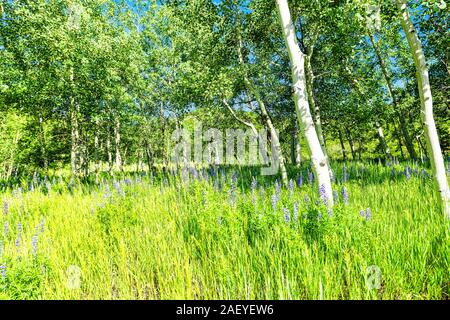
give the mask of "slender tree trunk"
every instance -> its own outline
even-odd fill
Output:
[[[322,150],[326,158],[328,159],[328,155],[326,149],[325,139],[323,134],[321,118],[320,109],[318,105],[315,100],[314,93],[314,79],[315,77],[312,68],[311,64],[311,60],[314,48],[312,45],[308,47],[308,53],[305,57],[305,65],[306,81],[306,85],[308,100],[310,107],[313,111],[316,130]]]
[[[99,122],[97,118],[95,121],[96,130],[95,128],[94,137],[94,161],[95,165],[94,166],[94,170],[96,174],[96,176],[98,175],[100,167],[99,160],[99,141],[98,132],[100,128],[99,127]]]
[[[421,152],[421,159],[423,158],[423,154],[426,154],[427,152],[426,147],[423,145],[422,140],[420,135],[416,137],[416,139],[418,142]]]
[[[322,150],[312,117],[307,97],[304,65],[305,58],[298,45],[294,26],[292,22],[288,5],[287,0],[276,0],[281,26],[288,51],[291,65],[293,85],[295,107],[299,125],[304,131],[306,141],[311,153],[311,160],[316,173],[319,186],[324,189],[327,202],[330,207],[333,205],[333,199],[330,175],[326,158]]]
[[[291,134],[291,144],[290,148],[291,152],[291,162],[294,166],[296,163],[296,135],[295,131],[292,131]]]
[[[361,139],[358,139],[358,160],[360,160],[361,162],[362,158],[362,143]]]
[[[244,75],[244,82],[247,89],[255,98],[261,111],[261,115],[265,124],[269,130],[271,138],[271,144],[273,147],[273,156],[272,158],[279,166],[283,183],[286,187],[288,184],[287,169],[286,171],[285,160],[282,152],[281,145],[279,139],[278,133],[275,128],[269,114],[265,104],[258,90],[250,81],[246,75]],[[245,66],[245,61],[243,56],[242,51],[243,46],[242,41],[240,34],[238,36],[239,40],[238,49],[238,53],[239,61],[242,66]]]
[[[74,92],[75,85],[74,84],[74,72],[73,67],[71,67],[69,77],[69,81],[71,85],[71,95],[69,99],[69,107],[71,126],[71,168],[73,175],[78,176],[79,174],[79,166],[78,162],[79,148],[79,135],[78,112],[78,106],[75,101]]]
[[[396,138],[397,136],[399,150],[402,158],[405,159],[405,156],[403,150],[403,145],[401,137],[401,135],[397,126],[395,122],[394,123],[394,127]]]
[[[6,179],[9,179],[12,175],[12,174],[14,167],[15,160],[15,156],[17,149],[18,142],[20,137],[20,130],[18,130],[13,141],[13,145],[11,146],[10,159],[10,165],[9,165],[6,177]]]
[[[356,154],[354,146],[353,139],[351,133],[347,127],[344,128],[344,129],[346,137],[348,141],[350,148],[351,153],[352,155],[352,159],[355,160],[356,160]]]
[[[163,167],[163,171],[164,173],[166,168],[167,162],[165,148],[165,125],[166,125],[165,121],[163,105],[163,102],[161,102],[160,105],[160,113],[161,133],[161,142],[162,140],[161,146],[162,150],[161,148]]]
[[[392,159],[392,155],[389,147],[387,144],[385,139],[383,130],[381,126],[377,121],[376,123],[377,131],[380,142],[387,159]]]
[[[338,134],[340,143],[343,156],[343,159],[346,163],[347,159],[347,153],[346,151],[344,142],[342,134],[341,129],[338,129]]]
[[[146,141],[146,145],[145,150],[147,162],[149,173],[152,170],[153,166],[152,155],[148,141]]]
[[[226,99],[222,99],[222,101],[227,108],[236,120],[241,123],[249,127],[252,131],[255,136],[258,136],[258,133],[255,126],[251,122],[247,121],[244,120],[238,117],[235,112],[229,104]]]
[[[112,175],[113,171],[113,162],[112,158],[111,141],[111,130],[109,126],[108,125],[106,145],[108,162],[108,170],[111,175]]]
[[[296,129],[295,133],[296,137],[295,146],[296,147],[295,154],[295,165],[298,167],[300,167],[301,163],[301,154],[300,135],[300,131],[298,127],[298,122],[296,122]]]
[[[397,0],[397,4],[398,8],[401,13],[401,21],[402,27],[406,35],[414,61],[416,68],[416,74],[418,85],[418,89],[420,96],[422,120],[423,121],[426,140],[432,169],[436,187],[439,192],[441,199],[441,204],[442,210],[447,217],[450,218],[450,192],[446,175],[446,171],[433,114],[433,105],[431,87],[429,81],[429,73],[421,43],[416,30],[410,18],[406,2],[405,0]]]
[[[40,116],[39,119],[39,131],[40,143],[40,147],[41,155],[43,160],[44,170],[46,173],[48,170],[48,159],[46,147],[45,130],[42,116]]]
[[[83,158],[81,162],[82,163],[83,173],[86,176],[90,175],[89,174],[89,170],[90,158],[88,140],[88,136],[85,134],[83,141],[82,151],[82,156]]]
[[[120,120],[118,116],[118,115],[115,116],[114,127],[115,147],[115,162],[116,166],[119,171],[123,171],[123,165],[121,153],[120,149],[121,143],[120,124]]]
[[[401,114],[396,97],[395,93],[393,89],[392,82],[386,67],[385,62],[377,45],[372,35],[369,31],[369,37],[372,45],[376,54],[378,60],[388,88],[389,93],[391,97],[393,106],[394,107],[394,111],[397,116],[399,120],[401,133],[405,141],[406,146],[409,154],[412,159],[417,158],[417,154],[414,147],[412,140],[408,131],[406,122],[405,117]]]

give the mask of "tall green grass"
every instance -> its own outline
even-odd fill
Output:
[[[30,181],[24,179],[4,185],[0,198],[4,202],[0,234],[1,247],[0,262],[4,270],[4,277],[0,277],[0,297],[6,299],[449,299],[449,222],[439,211],[437,198],[430,177],[419,168],[417,173],[405,174],[403,165],[359,164],[347,165],[348,181],[343,181],[343,165],[333,164],[336,180],[333,186],[339,198],[330,216],[319,197],[317,183],[308,183],[306,169],[289,168],[293,189],[281,187],[275,211],[272,204],[272,196],[277,194],[275,177],[257,177],[258,186],[252,188],[252,177],[258,174],[257,168],[227,168],[205,177],[199,170],[199,179],[181,172],[175,175],[125,174],[111,178],[104,177],[99,181],[70,182],[59,177]],[[72,265],[81,271],[79,288],[70,284],[74,277]],[[370,285],[374,279],[369,266],[376,266],[380,272],[379,285]],[[301,171],[304,183],[298,187],[295,181]],[[348,191],[348,203],[344,203],[342,188]],[[294,202],[298,203],[298,218],[294,218]],[[20,236],[18,228],[19,222],[23,229]],[[366,218],[367,207],[372,213]],[[3,226],[8,222],[7,234]]]

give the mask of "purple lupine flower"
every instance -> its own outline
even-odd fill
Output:
[[[304,197],[304,201],[306,205],[308,205],[310,201],[309,197],[307,196],[309,195],[305,195]]]
[[[333,192],[333,196],[334,202],[338,202],[339,196],[338,195],[338,191],[334,190]]]
[[[328,205],[328,201],[326,191],[326,189],[323,183],[319,188],[319,194],[323,202],[326,206]]]
[[[421,176],[423,179],[427,178],[428,175],[425,169],[423,167],[421,170]]]
[[[232,178],[229,193],[229,200],[230,204],[234,207],[236,204],[236,180]],[[216,179],[215,181],[217,182]]]
[[[150,184],[152,187],[154,179],[153,172],[150,172]]]
[[[19,221],[17,228],[18,226],[18,235],[19,239],[22,239],[22,225]]]
[[[3,202],[3,213],[4,215],[8,215],[9,210],[8,203],[5,199]]]
[[[121,189],[120,184],[116,181],[114,181],[113,184],[113,186],[116,190],[119,195],[122,196],[124,195],[124,193]]]
[[[299,176],[298,175],[296,181],[297,187],[299,187],[303,185],[303,178],[301,173]]]
[[[8,234],[8,222],[7,220],[4,224],[4,230],[5,238]]]
[[[404,170],[404,172],[406,180],[409,180],[411,176],[410,168],[408,167],[407,166]]]
[[[310,171],[308,167],[307,171],[308,183],[313,183],[314,181],[314,176],[313,172]]]
[[[371,212],[370,208],[367,208],[366,213],[366,221],[368,221],[371,217]]]
[[[111,191],[108,183],[107,185],[106,183],[105,190],[104,198],[108,199],[112,197]]]
[[[21,240],[17,239],[15,241],[16,248],[19,249],[20,247],[20,241]]]
[[[366,210],[362,209],[360,211],[360,216],[363,217],[365,216],[365,211]]]
[[[283,209],[284,215],[284,219],[287,224],[290,220],[290,213],[288,209],[284,207]]]
[[[206,204],[206,193],[204,189],[202,192],[202,205],[205,206]]]
[[[349,178],[349,175],[348,174],[346,165],[344,165],[343,168],[343,182],[347,182]]]
[[[6,276],[6,274],[7,266],[3,264],[1,265],[0,266],[0,271],[2,278],[2,280],[5,280]]]
[[[292,198],[293,194],[293,190],[294,186],[293,188],[293,182],[291,178],[288,183],[288,189],[290,193],[290,197]]]
[[[327,212],[330,218],[332,217],[333,213],[332,209],[331,208],[327,208]]]
[[[344,204],[348,204],[348,200],[349,198],[348,199],[348,195],[349,197],[348,192],[345,186],[343,186],[342,189],[342,191],[341,191]]]
[[[132,184],[132,183],[129,177],[127,176],[125,179],[125,184],[128,185],[128,186]]]
[[[255,177],[252,178],[251,187],[252,199],[252,203],[255,204],[256,202],[256,196],[255,191],[257,187],[257,181]]]
[[[280,194],[281,188],[278,182],[278,180],[276,180],[275,183],[275,194],[278,202],[280,199]]]
[[[276,211],[277,201],[277,196],[274,194],[273,194],[271,199],[272,201],[272,207],[274,211]]]
[[[251,190],[254,191],[257,187],[257,180],[255,176],[253,176],[252,179],[251,186]]]
[[[298,202],[296,201],[294,201],[293,208],[293,218],[296,223],[298,220]]]
[[[50,196],[52,192],[51,189],[51,185],[48,181],[46,184],[47,193],[49,197]]]
[[[37,247],[38,237],[37,232],[32,238],[32,242],[31,242],[33,250],[33,255],[35,256],[37,252]]]
[[[390,178],[393,179],[394,179],[396,174],[396,170],[393,168],[391,171]]]

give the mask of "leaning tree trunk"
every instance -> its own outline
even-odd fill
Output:
[[[343,156],[343,161],[346,162],[347,160],[347,153],[345,147],[345,146],[342,134],[341,129],[338,129],[338,135],[341,147],[341,149]]]
[[[271,144],[273,147],[273,157],[272,157],[279,167],[283,183],[286,187],[288,185],[288,181],[287,172],[285,164],[285,160],[283,155],[279,138],[278,134],[274,126],[267,109],[265,104],[257,88],[256,89],[245,74],[244,76],[244,82],[247,89],[255,98],[261,111],[261,115],[265,124],[269,130],[271,138]],[[245,61],[242,52],[242,46],[243,48],[242,40],[239,33],[238,55],[240,64],[243,66],[245,65]]]
[[[305,58],[298,45],[294,26],[292,22],[288,5],[287,0],[276,0],[281,26],[288,51],[291,65],[295,107],[299,124],[302,128],[309,148],[311,153],[311,160],[316,173],[319,186],[324,189],[325,195],[327,198],[327,203],[330,208],[333,204],[333,199],[330,175],[326,158],[322,150],[312,117],[306,91],[305,70],[304,68]]]
[[[392,159],[392,155],[389,147],[387,144],[385,139],[383,130],[379,122],[376,122],[377,132],[380,142],[387,159],[391,160]]]
[[[418,157],[414,147],[413,143],[408,131],[406,122],[404,116],[401,114],[398,103],[392,84],[392,80],[387,70],[385,62],[377,45],[371,33],[369,33],[369,37],[372,45],[374,49],[376,55],[381,69],[387,85],[389,93],[391,97],[393,106],[394,107],[394,111],[397,116],[399,120],[400,125],[400,129],[406,145],[410,158],[414,159]]]
[[[416,74],[418,85],[418,89],[420,97],[422,120],[424,124],[424,128],[428,150],[436,187],[440,193],[442,209],[445,215],[450,219],[450,192],[446,175],[445,166],[433,115],[433,106],[431,89],[429,81],[429,76],[428,69],[425,58],[417,31],[411,21],[408,10],[407,5],[405,0],[397,0],[397,6],[401,14],[401,21],[402,27],[406,35],[414,61],[416,68]]]
[[[311,62],[312,55],[314,48],[312,45],[308,47],[308,53],[305,57],[306,86],[308,100],[310,107],[314,112],[314,120],[317,133],[322,150],[328,162],[328,155],[326,149],[325,139],[323,133],[321,117],[320,109],[318,105],[315,100],[313,88],[314,88],[314,79],[315,77],[312,69]]]
[[[356,153],[355,151],[353,139],[350,131],[346,126],[344,130],[344,131],[349,144],[351,153],[352,155],[352,159],[355,160],[356,160]]]

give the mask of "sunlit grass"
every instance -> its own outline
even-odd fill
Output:
[[[275,177],[258,177],[258,183],[252,187],[252,177],[260,172],[255,168],[219,170],[215,175],[200,171],[174,175],[127,174],[95,182],[73,183],[57,177],[16,181],[4,186],[0,198],[3,204],[0,265],[4,266],[4,277],[0,278],[0,297],[7,299],[449,299],[449,222],[440,212],[429,174],[414,166],[409,178],[400,164],[393,167],[374,164],[350,164],[347,168],[348,180],[343,182],[344,172],[341,164],[333,164],[336,177],[334,187],[340,197],[330,217],[318,198],[318,185],[309,181],[305,169],[290,168],[293,190],[281,186],[275,211],[272,202],[272,195],[276,195]],[[376,266],[381,271],[380,286],[370,286],[373,274],[367,272],[369,266]],[[71,265],[81,271],[79,287],[73,287],[74,276]],[[348,191],[348,205],[343,202],[342,187]],[[298,173],[302,171],[303,185],[296,186]],[[33,235],[37,235],[36,254],[32,245]],[[235,190],[231,187],[233,173],[237,176]],[[298,218],[294,218],[294,201],[298,204]],[[19,222],[23,229],[20,236],[18,228]],[[365,214],[369,207],[370,217]]]

